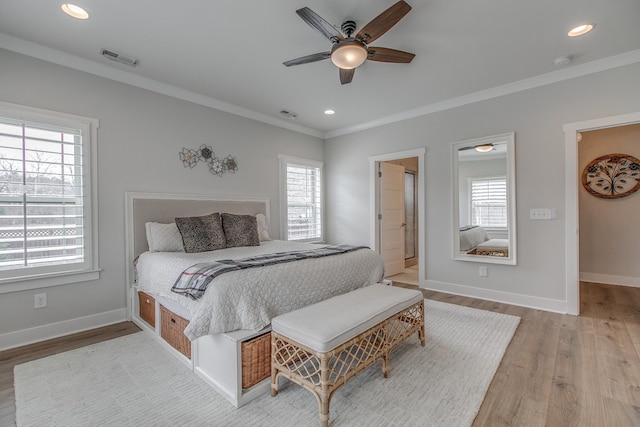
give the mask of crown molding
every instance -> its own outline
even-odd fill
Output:
[[[165,95],[239,116],[268,124],[322,139],[325,135],[320,131],[281,120],[244,108],[193,92],[137,75],[127,71],[108,66],[54,49],[8,35],[0,32],[0,47],[5,49],[67,67]]]
[[[403,112],[353,126],[335,130],[324,133],[324,140],[365,130],[413,118],[427,115],[442,111],[531,89],[591,74],[640,62],[640,49],[621,54],[555,71],[469,94]]]
[[[15,52],[102,77],[218,110],[325,140],[447,110],[474,103],[591,74],[640,62],[640,49],[559,70],[446,100],[348,127],[325,132],[281,120],[206,96],[108,66],[5,34],[0,32],[0,47]]]

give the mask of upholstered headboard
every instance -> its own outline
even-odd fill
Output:
[[[474,249],[479,244],[488,240],[489,240],[488,234],[484,228],[475,226],[469,227],[464,227],[460,229],[460,251],[468,251]]]
[[[198,216],[205,215],[215,212],[254,215],[261,213],[265,215],[269,225],[270,207],[268,198],[236,198],[228,196],[194,195],[178,194],[126,192],[125,197],[126,218],[125,227],[127,279],[129,285],[133,284],[133,260],[140,254],[148,249],[145,227],[145,223],[149,222],[172,223],[176,217]]]

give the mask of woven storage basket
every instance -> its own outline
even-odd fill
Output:
[[[168,310],[164,306],[160,305],[161,329],[161,337],[173,347],[188,358],[191,359],[191,341],[185,336],[183,332],[189,322],[185,319]]]
[[[242,388],[248,388],[271,376],[271,333],[269,332],[242,343],[241,347],[242,359]]]
[[[155,299],[149,295],[141,291],[138,292],[139,310],[139,314],[141,319],[142,319],[150,325],[155,328]]]

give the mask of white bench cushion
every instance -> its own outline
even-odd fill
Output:
[[[507,249],[509,245],[509,240],[507,239],[491,239],[478,245],[477,248],[482,249]]]
[[[381,283],[364,287],[276,317],[272,319],[272,330],[316,351],[327,352],[399,312],[422,300],[423,296],[422,291],[388,286]]]

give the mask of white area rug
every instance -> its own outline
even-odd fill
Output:
[[[237,410],[143,331],[135,334],[15,366],[16,419],[18,426],[313,426],[319,425],[318,405],[311,393],[294,384],[285,385],[276,397],[266,394]],[[520,319],[516,317],[433,301],[425,300],[427,346],[421,348],[417,336],[412,336],[391,354],[389,378],[383,379],[379,363],[370,367],[336,392],[331,401],[330,426],[471,426]]]

